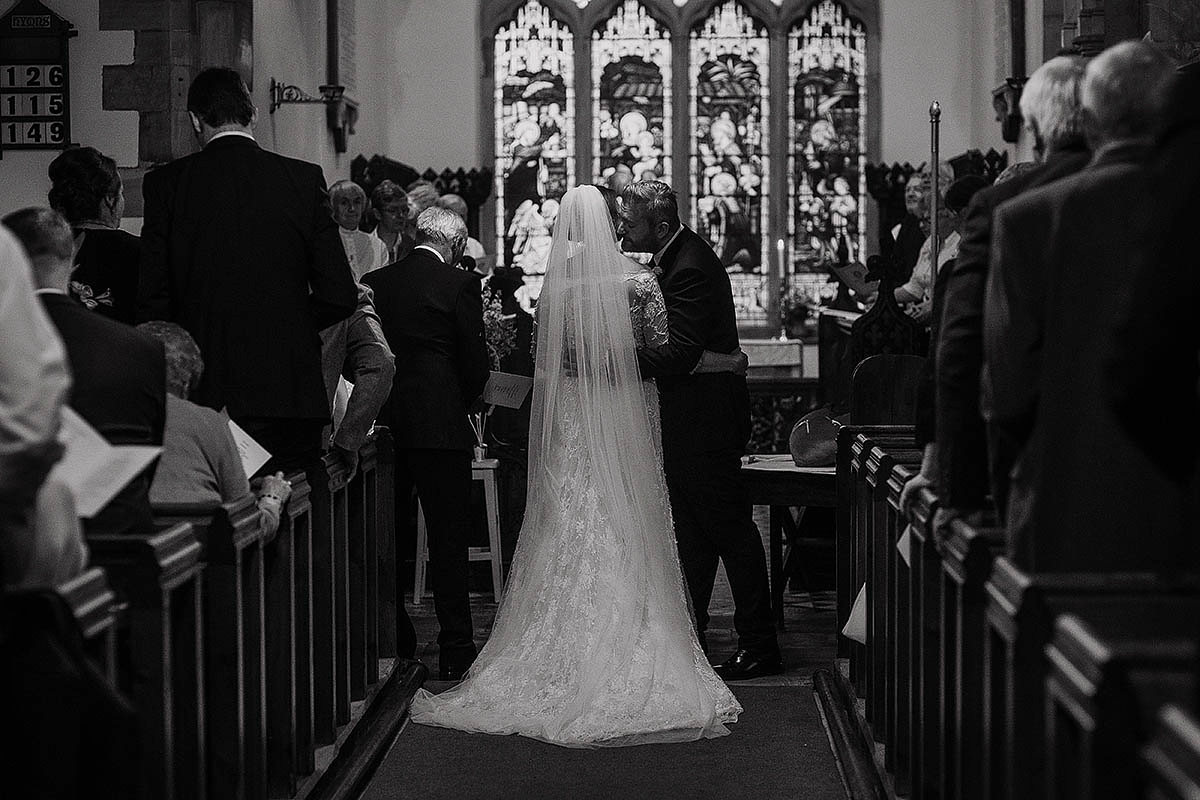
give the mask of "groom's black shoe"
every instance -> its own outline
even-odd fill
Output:
[[[782,674],[784,670],[780,653],[777,649],[759,653],[739,648],[728,660],[714,667],[716,674],[725,681],[736,681],[753,679],[765,676]]]

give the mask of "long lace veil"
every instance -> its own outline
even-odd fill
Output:
[[[595,574],[621,577],[595,587],[597,619],[585,638],[589,652],[580,654],[581,684],[574,702],[562,712],[564,724],[583,710],[632,659],[636,645],[630,632],[664,617],[678,621],[660,630],[658,642],[676,669],[667,674],[690,674],[698,649],[693,646],[659,454],[638,369],[625,277],[629,261],[618,249],[605,201],[595,187],[583,186],[568,191],[563,198],[553,236],[546,275],[538,304],[538,327],[530,434],[527,506],[511,573],[488,648],[522,637],[525,624],[537,617],[534,607],[539,587],[523,586],[537,572],[532,565],[554,558],[554,539],[577,511],[580,493],[589,485],[600,518],[616,540],[619,563],[602,565]],[[564,440],[580,445],[587,457],[565,459],[565,463],[584,464],[588,475],[556,473]]]

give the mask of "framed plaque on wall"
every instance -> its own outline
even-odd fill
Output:
[[[77,34],[75,26],[36,0],[22,0],[0,19],[0,155],[4,150],[63,149],[70,143],[70,90],[69,39]]]

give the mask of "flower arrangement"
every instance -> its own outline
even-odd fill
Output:
[[[515,349],[516,337],[515,315],[504,315],[502,301],[500,293],[489,289],[483,296],[483,316],[484,334],[492,369],[499,370],[501,361]]]
[[[499,291],[485,290],[483,298],[483,318],[484,336],[492,369],[498,371],[502,361],[516,348],[516,332],[515,315],[503,313],[502,297]],[[489,404],[484,411],[469,414],[469,421],[476,438],[475,457],[477,461],[486,457],[486,426],[495,406]]]

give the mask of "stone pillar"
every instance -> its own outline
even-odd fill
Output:
[[[253,59],[253,0],[100,0],[100,29],[105,30],[133,30],[136,39],[133,64],[103,66],[103,107],[108,110],[133,110],[139,112],[139,165],[141,169],[192,153],[197,146],[186,110],[186,93],[194,75],[206,66],[222,65],[235,67],[251,84]],[[134,215],[140,205],[140,192],[127,191]],[[126,176],[136,182],[139,173]]]

